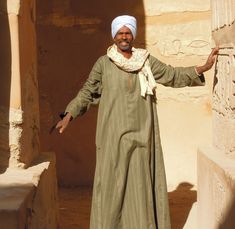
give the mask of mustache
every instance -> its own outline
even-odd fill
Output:
[[[125,42],[129,44],[131,44],[129,43],[131,42],[126,39],[122,39],[118,42],[120,43],[121,42]]]

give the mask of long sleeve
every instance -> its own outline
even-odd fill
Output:
[[[92,103],[96,103],[97,100],[101,95],[102,86],[101,88],[102,68],[102,57],[97,60],[97,61],[94,65],[90,73],[88,78],[81,89],[78,93],[76,97],[70,102],[66,108],[65,112],[70,112],[73,118],[74,118],[83,114],[84,114]]]
[[[173,67],[169,65],[167,65],[163,63],[154,57],[150,55],[149,59],[153,75],[157,83],[161,84],[165,86],[176,87],[174,88],[189,86],[204,86],[205,82],[204,75],[198,76],[196,73],[195,68],[194,66],[188,67]]]

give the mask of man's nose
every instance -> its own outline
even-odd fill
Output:
[[[127,36],[124,32],[122,35],[122,39],[126,39],[127,37]]]

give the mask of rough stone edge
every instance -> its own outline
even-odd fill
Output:
[[[35,161],[33,166],[32,166],[27,169],[8,169],[5,174],[2,174],[0,178],[3,177],[4,180],[7,176],[7,174],[14,178],[14,174],[18,173],[21,176],[32,175],[27,177],[30,180],[24,179],[20,179],[24,188],[27,183],[28,191],[24,193],[26,197],[22,199],[22,202],[19,207],[15,206],[15,209],[1,209],[0,212],[1,225],[1,229],[29,228],[36,229],[41,229],[42,227],[46,229],[50,229],[57,228],[58,224],[58,210],[57,189],[57,185],[55,163],[55,157],[54,153],[50,152],[46,152],[41,154],[39,158]],[[47,194],[51,193],[52,194],[49,198],[53,206],[52,210],[52,214],[47,215],[45,204],[47,199],[49,195],[42,195],[43,185],[44,187],[44,192],[46,188]],[[8,184],[10,188],[12,184],[17,184],[20,188],[20,183],[16,180]],[[45,183],[53,183],[55,184],[51,186],[45,185]],[[44,213],[45,217],[41,217]],[[4,188],[8,185],[3,185]],[[50,186],[53,189],[49,189]],[[4,221],[6,222],[4,226]]]
[[[225,226],[227,218],[231,218],[230,211],[234,212],[235,204],[235,161],[233,157],[229,157],[221,152],[213,146],[204,146],[198,149],[197,157],[198,197],[197,201],[198,203],[198,227],[202,229],[215,228],[220,228],[221,225]],[[225,197],[219,196],[216,200],[221,203],[219,204],[214,203],[215,199],[210,196],[214,195],[213,186],[211,176],[214,176],[218,183],[215,185],[219,186],[221,181],[226,187],[226,192]],[[208,173],[204,173],[201,169],[201,165],[205,165],[209,163],[205,169]],[[206,180],[208,185],[206,187],[201,184],[202,180]],[[210,173],[211,177],[207,174]],[[223,186],[220,187],[222,189]]]
[[[7,161],[5,162],[8,167],[8,164],[13,167],[24,168],[25,164],[24,163],[20,163],[20,158],[21,142],[20,142],[23,130],[23,111],[20,109],[11,108],[7,108],[2,106],[0,106],[0,119],[1,125],[0,123],[2,133],[1,133],[0,137],[3,138],[3,136],[8,135],[8,141],[9,145],[1,145],[1,151],[3,150],[6,152],[0,152],[1,156],[2,159]],[[4,143],[4,139],[0,139],[2,143]]]

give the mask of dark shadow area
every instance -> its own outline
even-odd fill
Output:
[[[218,80],[217,76],[218,72],[218,59],[216,59],[215,66],[214,76],[213,81],[213,87],[212,92],[216,91],[215,90],[216,85],[218,84]]]
[[[234,229],[235,227],[235,200],[233,200],[231,204],[231,206],[224,220],[218,228],[219,229]]]
[[[90,218],[90,214],[92,195],[92,191],[91,187],[85,187],[67,188],[63,188],[61,187],[58,192],[59,196],[59,207],[60,221],[59,226],[61,229],[65,228],[78,229],[76,228],[83,229],[88,229],[89,227]]]
[[[171,219],[172,229],[182,229],[186,222],[190,211],[192,207],[193,203],[197,201],[197,192],[193,190],[191,190],[193,186],[192,184],[185,182],[184,183],[180,183],[174,191],[168,193],[169,199],[170,211]]]
[[[10,98],[11,76],[11,45],[10,32],[8,15],[7,10],[7,0],[2,0],[0,3],[0,48],[1,52],[0,59],[0,72],[1,70],[0,77],[0,173],[4,173],[9,164],[10,151],[9,144],[9,120]]]
[[[35,1],[22,1],[20,5],[20,14],[18,23],[19,43],[19,51],[20,73],[20,82],[21,108],[23,112],[22,116],[23,120],[22,128],[23,132],[20,138],[20,145],[21,145],[19,161],[23,163],[28,167],[37,157],[39,153],[39,139],[38,141],[39,126],[38,122],[39,114],[38,87],[36,71],[37,66],[36,51],[36,39],[35,28],[36,24],[35,7]]]
[[[59,120],[59,113],[63,111],[70,100],[75,96],[85,81],[94,63],[100,56],[106,54],[107,47],[112,44],[111,31],[111,23],[114,18],[119,15],[127,14],[135,16],[138,21],[138,29],[136,43],[135,47],[145,47],[145,32],[144,9],[142,0],[128,0],[124,4],[116,1],[104,0],[97,1],[91,0],[53,0],[49,1],[45,0],[37,0],[37,7],[36,18],[37,26],[37,43],[38,75],[40,102],[40,127],[41,131],[40,138],[42,151],[55,151],[57,158],[57,171],[59,184],[67,186],[86,185],[92,185],[95,166],[95,132],[97,112],[97,107],[93,107],[82,117],[72,122],[67,131],[62,135],[55,133],[49,135],[50,128],[55,122]]]

